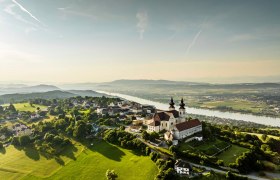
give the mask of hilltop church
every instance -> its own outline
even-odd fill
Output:
[[[183,100],[182,98],[178,112],[175,108],[175,104],[173,100],[173,98],[171,98],[171,100],[169,104],[170,106],[168,111],[157,111],[153,116],[151,123],[148,124],[148,131],[151,132],[159,132],[163,130],[164,130],[168,131],[165,133],[165,139],[168,140],[172,141],[173,139],[177,139],[177,140],[185,138],[194,134],[202,131],[202,126],[201,122],[197,119],[191,120],[186,120],[186,114],[185,105]]]

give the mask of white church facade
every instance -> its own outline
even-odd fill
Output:
[[[168,131],[165,133],[165,139],[171,141],[177,139],[177,140],[185,138],[194,134],[202,131],[202,126],[201,122],[197,119],[191,120],[186,120],[186,114],[185,105],[183,99],[181,101],[179,111],[175,110],[175,104],[172,97],[171,100],[169,104],[170,106],[168,111],[158,111],[154,114],[150,124],[148,124],[148,129],[146,129],[150,132],[159,132],[163,130],[164,130]]]

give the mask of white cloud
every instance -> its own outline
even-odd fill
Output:
[[[38,22],[42,25],[45,25],[37,18],[25,8],[15,0],[12,0],[12,2],[16,4],[22,11],[26,13],[32,18]]]
[[[196,34],[193,39],[189,45],[187,49],[186,54],[188,54],[193,46],[194,46],[202,31],[202,29],[200,29]]]
[[[79,16],[89,18],[95,20],[97,20],[97,16],[93,15],[93,14],[81,11],[74,10],[70,7],[60,7],[62,8],[57,8],[57,9],[65,14],[62,15],[64,15],[63,17],[64,19],[66,14]]]
[[[143,39],[144,34],[148,26],[148,15],[146,11],[141,11],[143,12],[138,12],[136,15],[136,17],[138,20],[137,26],[139,34],[140,34],[140,39]]]
[[[8,15],[9,14],[19,21],[20,21],[24,23],[35,27],[39,27],[37,25],[25,19],[20,15],[15,12],[14,9],[16,6],[15,4],[11,4],[7,5],[4,9],[4,13],[5,11]]]

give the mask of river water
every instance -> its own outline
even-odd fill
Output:
[[[186,113],[196,114],[201,115],[216,117],[229,119],[236,120],[240,120],[252,122],[265,125],[276,126],[280,127],[280,118],[276,118],[263,116],[257,116],[248,114],[244,114],[232,112],[223,112],[215,110],[211,110],[203,109],[196,108],[186,107]],[[166,110],[168,109],[169,105],[170,104],[165,104],[153,101],[140,98],[128,95],[117,93],[112,93],[104,91],[97,91],[97,92],[113,96],[116,96],[127,100],[136,102],[142,104],[147,104],[155,106],[157,109]],[[178,106],[175,107],[178,109]],[[176,103],[179,104],[179,102]]]

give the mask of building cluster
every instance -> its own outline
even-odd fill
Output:
[[[103,115],[107,115],[107,114],[111,116],[118,114],[122,117],[124,118],[128,116],[129,115],[133,116],[134,114],[136,118],[136,116],[144,114],[147,115],[151,114],[155,112],[155,107],[150,105],[143,105],[135,102],[131,102],[126,100],[122,100],[114,103],[110,103],[107,107],[99,107],[96,109],[97,113],[98,114]],[[137,120],[137,118],[133,119],[136,120]]]
[[[26,125],[17,123],[18,124],[13,125],[12,127],[13,133],[17,136],[30,135],[32,132],[31,128],[30,128],[27,126]]]
[[[172,98],[171,98],[169,110],[165,111],[157,111],[149,122],[148,127],[148,131],[151,132],[155,132],[166,131],[164,135],[165,139],[169,141],[174,141],[175,144],[177,140],[184,139],[202,131],[202,124],[198,119],[188,120],[186,118],[186,112],[185,105],[183,99],[181,101],[179,110],[178,112],[175,108],[175,104]],[[197,137],[198,140],[202,140],[202,137]]]

